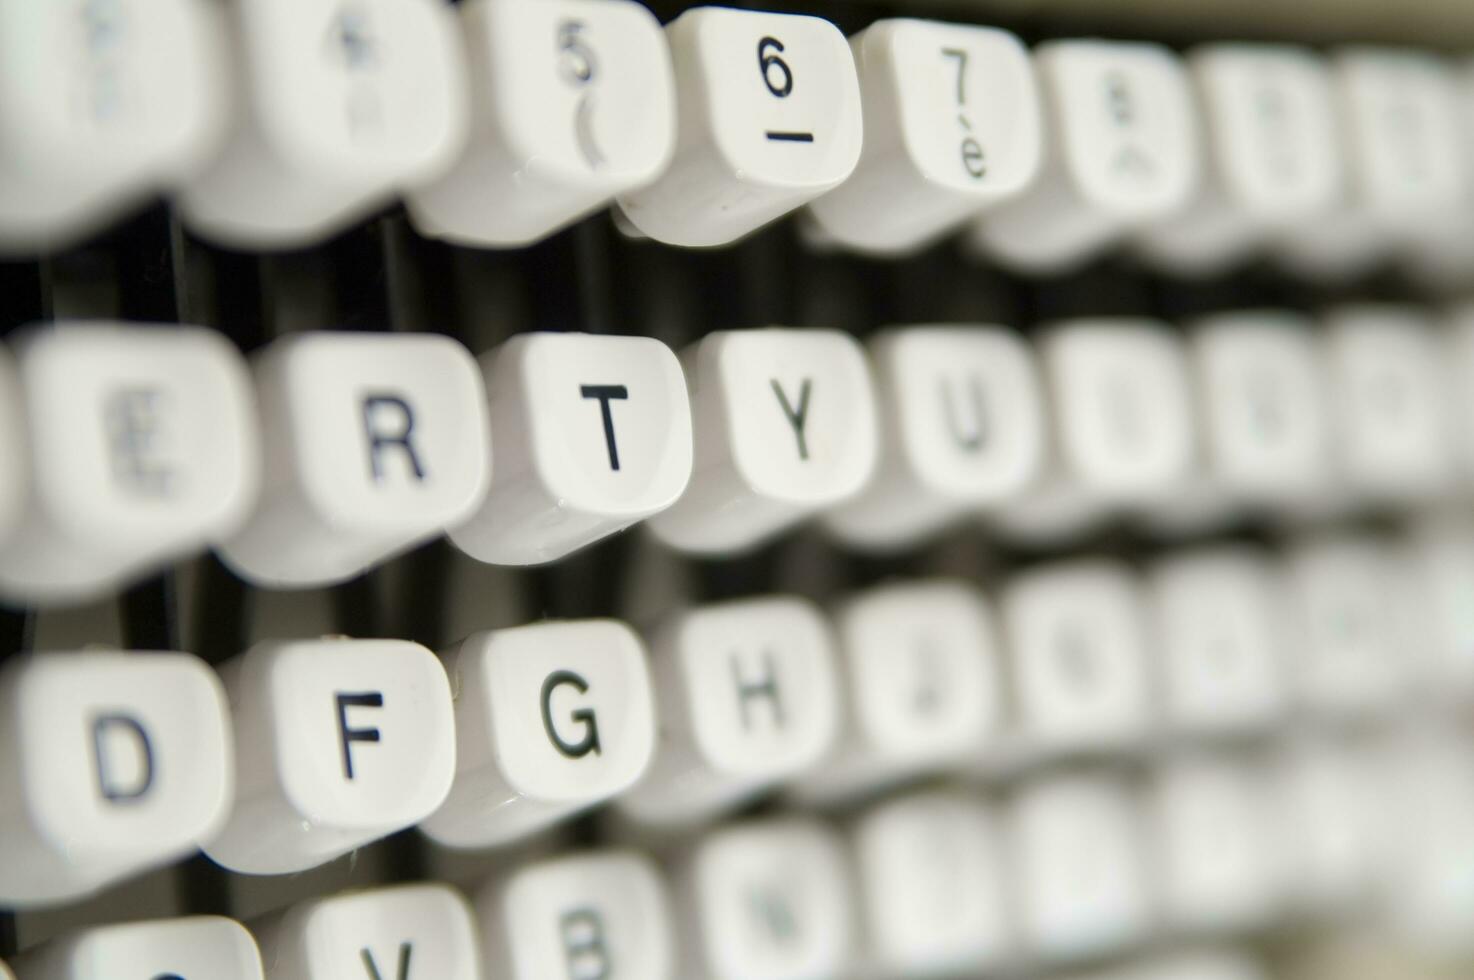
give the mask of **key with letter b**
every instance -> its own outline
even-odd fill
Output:
[[[49,903],[86,894],[109,882],[187,855],[218,829],[230,808],[233,772],[225,697],[213,672],[199,659],[181,653],[41,653],[11,660],[0,674],[0,703],[6,704],[6,727],[0,741],[0,796],[15,804],[0,812],[0,905],[17,906]]]
[[[669,168],[657,182],[618,199],[623,216],[640,232],[656,240],[681,246],[712,246],[730,243],[832,188],[849,176],[860,156],[862,128],[859,87],[850,50],[838,28],[821,18],[700,6],[682,14],[666,28],[679,92],[677,150]]]
[[[444,658],[456,688],[457,774],[444,806],[422,823],[422,829],[439,843],[457,847],[484,847],[536,831],[624,791],[646,770],[655,738],[655,719],[643,644],[629,627],[610,619],[543,623],[471,635]]]
[[[675,92],[668,48],[658,22],[643,5],[625,0],[480,0],[459,6],[470,54],[473,123],[470,145],[449,174],[409,195],[410,212],[418,227],[427,234],[473,245],[512,245],[530,242],[657,178],[670,159],[675,137]]]

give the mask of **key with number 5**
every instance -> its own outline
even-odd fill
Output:
[[[657,183],[618,199],[624,216],[640,233],[669,244],[694,247],[723,245],[738,239],[840,184],[853,171],[861,151],[862,126],[859,87],[852,55],[843,35],[833,24],[818,18],[708,7],[689,10],[666,27],[679,92],[677,149],[671,166]]]
[[[655,180],[670,160],[675,140],[675,92],[669,52],[658,22],[644,6],[630,0],[472,0],[459,8],[468,45],[472,90],[472,137],[467,150],[447,176],[409,196],[410,212],[421,232],[473,245],[515,245],[534,241],[629,191]]]

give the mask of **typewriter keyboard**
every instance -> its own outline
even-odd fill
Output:
[[[1431,47],[1099,33],[1005,4],[999,11],[826,0],[781,10],[564,0],[0,0],[0,977],[4,980],[1461,980],[1474,965],[1474,60]]]

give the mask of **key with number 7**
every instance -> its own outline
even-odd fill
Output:
[[[1035,176],[1041,157],[1041,112],[1033,70],[1026,50],[1017,37],[1003,30],[903,19],[881,21],[850,39],[861,85],[865,135],[864,149],[853,176],[841,187],[814,202],[808,211],[824,236],[850,247],[871,252],[901,252],[924,246],[990,205],[1017,195]]]

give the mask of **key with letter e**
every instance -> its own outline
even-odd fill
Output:
[[[603,801],[632,785],[646,769],[655,740],[655,721],[643,643],[628,627],[611,619],[543,623],[473,634],[444,657],[456,690],[457,773],[445,805],[420,825],[431,838],[447,846],[472,848],[501,843],[532,832]]]
[[[707,6],[687,10],[666,27],[679,97],[677,148],[669,168],[657,182],[619,197],[620,212],[640,233],[669,244],[694,247],[728,244],[845,181],[860,157],[862,128],[859,86],[849,46],[835,25],[816,17]]]
[[[315,332],[282,338],[255,356],[254,365],[263,418],[266,463],[263,496],[247,525],[222,547],[222,557],[235,571],[256,584],[275,587],[333,584],[349,579],[373,564],[435,535],[468,516],[484,497],[490,470],[490,437],[482,378],[471,355],[454,340],[431,334],[381,335]]]
[[[657,537],[675,549],[705,553],[750,548],[812,514],[852,497],[863,486],[876,461],[878,439],[874,398],[864,352],[850,336],[835,330],[773,328],[713,332],[681,354],[691,397],[695,442],[693,478],[680,500],[648,522]]]
[[[475,515],[450,531],[455,545],[480,560],[505,564],[532,564],[554,560],[662,510],[676,500],[689,480],[692,458],[691,416],[684,377],[674,353],[652,338],[530,332],[516,337],[480,358],[490,401],[492,437],[498,455],[489,494]]]
[[[213,672],[200,660],[183,653],[48,652],[10,660],[0,674],[0,703],[5,704],[5,734],[0,739],[0,796],[16,804],[0,812],[0,905],[17,906],[52,903],[84,895],[120,878],[186,856],[219,828],[230,807],[234,771],[224,693]]]
[[[229,823],[204,849],[209,856],[224,867],[247,874],[282,874],[306,870],[417,822],[435,810],[446,797],[455,768],[455,738],[451,690],[442,666],[430,651],[409,641],[328,639],[262,642],[223,665],[220,671],[230,695],[235,727],[237,795]]]
[[[515,245],[533,241],[608,203],[614,196],[656,180],[671,158],[675,134],[675,91],[669,51],[658,22],[643,5],[625,0],[475,0],[458,7],[469,50],[472,81],[472,138],[460,160],[444,177],[409,194],[410,216],[425,234],[473,245]]]

